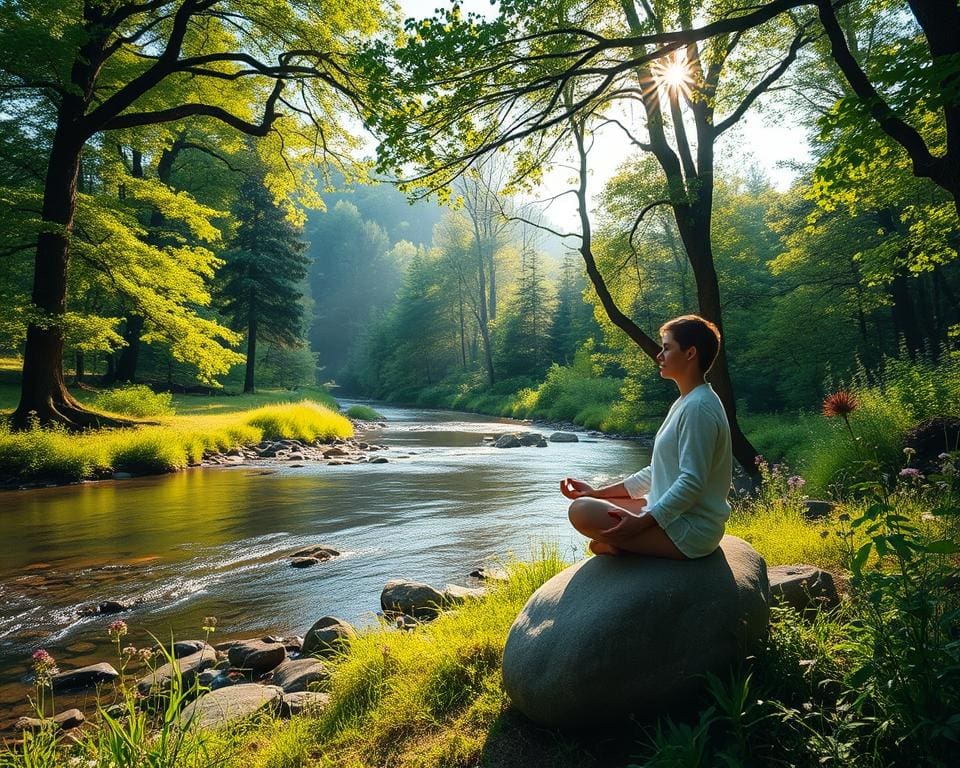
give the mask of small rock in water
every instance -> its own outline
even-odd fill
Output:
[[[311,557],[320,560],[326,560],[334,557],[339,556],[340,552],[330,547],[319,545],[313,546],[301,549],[293,553],[291,557]]]
[[[384,464],[388,463],[388,458],[380,456],[376,456],[369,459],[368,463],[373,464]]]
[[[293,557],[290,562],[290,566],[296,568],[306,568],[320,563],[321,562],[318,558],[312,557]]]
[[[78,690],[115,679],[120,675],[110,664],[104,662],[62,672],[53,676],[51,684],[54,691]]]

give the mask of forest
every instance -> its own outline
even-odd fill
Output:
[[[729,419],[738,477],[754,492],[741,512],[800,515],[807,496],[831,498],[838,549],[827,556],[862,602],[819,625],[786,624],[761,678],[789,743],[809,742],[797,765],[947,764],[960,735],[956,604],[946,573],[956,574],[958,509],[954,484],[960,426],[960,3],[950,0],[495,0],[490,3],[339,0],[1,0],[0,31],[0,484],[84,481],[128,471],[174,471],[274,439],[345,440],[354,428],[325,409],[344,396],[403,406],[475,412],[627,437],[652,437],[676,394],[655,365],[664,320],[695,312],[719,326],[724,342],[708,378]],[[764,738],[748,718],[748,675],[743,704],[721,741],[702,741],[721,727],[656,726],[657,749],[679,744],[703,762],[651,758],[651,765],[751,765],[741,752]],[[476,765],[493,716],[460,703],[437,714],[447,744],[422,764]],[[340,678],[349,703],[322,722],[313,744],[347,744],[358,712],[353,689]],[[282,409],[235,422],[169,422],[201,413],[205,403],[229,413],[260,406]],[[396,763],[387,731],[358,749],[355,765]],[[526,597],[559,566],[548,557],[510,582]],[[801,649],[822,664],[799,682],[776,665]],[[486,670],[487,641],[500,652],[506,627],[498,627],[463,668]],[[450,714],[481,725],[459,756]],[[499,713],[506,705],[479,682],[456,679]],[[819,719],[778,693],[788,679]],[[806,520],[784,530],[798,542],[816,533]],[[893,671],[880,653],[910,658],[910,671]],[[288,418],[278,402],[316,400]],[[763,535],[745,514],[736,535]],[[798,562],[800,544],[767,558]],[[517,593],[495,608],[506,615],[519,605]],[[346,676],[364,666],[356,655],[343,661]],[[903,630],[880,640],[889,622]]]

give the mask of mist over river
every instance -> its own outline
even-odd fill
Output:
[[[131,629],[123,644],[150,645],[150,633],[163,640],[201,638],[203,616],[217,616],[219,623],[211,642],[266,634],[301,635],[322,615],[336,615],[360,626],[375,622],[381,588],[391,578],[477,586],[467,575],[476,567],[511,557],[528,558],[541,542],[553,542],[571,560],[583,555],[585,540],[566,523],[566,500],[558,493],[559,480],[568,474],[601,484],[617,479],[647,462],[650,450],[634,442],[582,437],[579,443],[550,443],[548,448],[497,449],[484,442],[484,436],[534,428],[519,422],[448,412],[405,409],[376,405],[388,426],[357,436],[388,448],[388,463],[329,466],[304,462],[300,468],[266,462],[229,468],[194,469],[170,475],[0,493],[0,729],[8,729],[16,716],[26,713],[26,699],[33,691],[29,655],[38,648],[48,649],[64,670],[99,661],[118,662],[106,626],[121,617]],[[297,548],[322,543],[341,551],[341,557],[306,569],[290,568],[288,556]],[[83,608],[108,600],[139,603],[122,614],[83,616]]]

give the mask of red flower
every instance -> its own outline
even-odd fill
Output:
[[[822,411],[824,416],[829,417],[845,417],[857,409],[859,404],[856,398],[851,392],[844,390],[839,390],[827,396],[823,403]]]

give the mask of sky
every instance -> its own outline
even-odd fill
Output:
[[[718,144],[716,157],[719,165],[728,163],[738,168],[744,168],[751,164],[758,166],[777,189],[786,190],[794,178],[794,172],[784,164],[806,160],[808,156],[808,147],[803,130],[771,108],[761,115],[753,108],[739,125],[728,131]],[[594,199],[625,158],[632,152],[629,143],[620,130],[612,130],[605,134],[602,142],[598,142],[590,155],[591,173],[589,184],[590,196]],[[571,229],[577,229],[575,200],[571,194],[549,205],[548,217],[562,226],[569,221]],[[448,6],[449,0],[398,0],[404,17],[423,17],[433,15],[434,9]],[[569,187],[570,171],[558,168],[546,174],[542,197],[547,198]],[[492,16],[497,6],[488,0],[458,0],[462,10]]]

